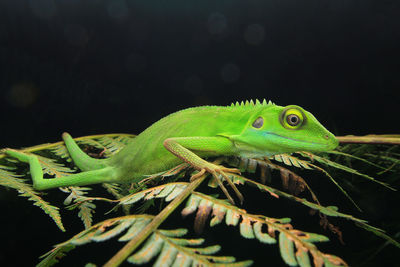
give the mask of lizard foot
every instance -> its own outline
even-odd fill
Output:
[[[223,166],[210,163],[205,166],[196,174],[192,176],[190,180],[192,181],[197,179],[198,178],[206,172],[208,172],[212,174],[214,178],[217,182],[219,186],[226,196],[231,204],[235,204],[234,200],[233,199],[230,195],[225,187],[221,181],[220,182],[219,175],[223,177],[234,191],[236,195],[239,199],[241,204],[242,204],[244,199],[243,196],[228,176],[227,173],[238,174],[240,174],[240,170],[233,168],[228,168]]]

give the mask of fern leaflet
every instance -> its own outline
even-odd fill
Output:
[[[18,178],[22,176],[11,172],[9,167],[0,166],[0,185],[7,187],[12,188],[18,191],[21,196],[28,197],[28,199],[34,202],[34,205],[39,207],[47,214],[51,217],[59,228],[63,231],[66,231],[62,223],[60,214],[59,213],[59,208],[49,204],[48,202],[44,201],[32,187],[31,185],[26,184],[24,179]]]

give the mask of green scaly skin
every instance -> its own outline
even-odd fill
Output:
[[[43,172],[36,156],[19,152],[11,149],[5,150],[7,154],[29,164],[33,181],[34,189],[41,190],[69,186],[80,186],[99,183],[116,183],[139,182],[147,176],[156,173],[169,169],[185,161],[202,173],[209,172],[215,176],[219,173],[226,177],[226,173],[237,173],[238,170],[212,164],[203,159],[212,156],[228,156],[235,155],[247,157],[258,157],[300,151],[322,151],[333,150],[339,144],[335,136],[322,126],[312,114],[297,106],[282,107],[265,101],[261,103],[257,100],[256,102],[237,103],[230,106],[206,106],[190,108],[176,112],[167,116],[153,124],[135,138],[120,152],[108,159],[95,159],[90,157],[82,151],[67,132],[62,135],[67,148],[74,162],[83,172],[55,179],[43,179]]]

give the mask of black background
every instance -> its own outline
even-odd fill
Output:
[[[0,135],[1,147],[22,147],[60,140],[61,133],[66,130],[74,136],[116,132],[139,133],[153,122],[174,111],[196,105],[227,105],[234,101],[259,98],[270,99],[280,105],[297,104],[312,112],[326,127],[336,134],[398,133],[400,120],[398,115],[400,91],[400,5],[394,1],[353,0],[315,1],[275,0],[187,1],[144,1],[66,0],[62,1],[40,0],[35,1],[1,0],[0,5],[0,105],[1,122]],[[12,211],[12,204],[22,205],[29,211],[15,215],[28,226],[44,215],[32,210],[30,203],[24,204],[24,200],[9,200],[5,211]],[[8,217],[6,227],[16,228],[7,212],[2,212],[2,219]],[[36,249],[25,261],[30,263],[39,254]],[[15,194],[8,192],[3,194],[3,205],[6,198],[15,198]],[[55,242],[59,242],[70,236],[66,234],[64,239],[50,241],[41,252]],[[27,247],[16,240],[11,247]],[[51,230],[56,231],[50,221]]]

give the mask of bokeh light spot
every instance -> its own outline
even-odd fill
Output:
[[[216,35],[222,34],[226,31],[227,27],[227,22],[226,18],[223,14],[219,13],[212,13],[208,18],[208,29],[211,34]]]
[[[232,83],[237,81],[240,77],[240,69],[236,64],[230,63],[225,65],[224,65],[221,70],[221,76],[222,80],[226,83]]]
[[[8,92],[7,97],[8,102],[13,106],[20,108],[26,108],[30,106],[36,101],[38,93],[38,89],[35,87],[33,83],[29,82],[20,82],[13,85]]]
[[[55,16],[57,12],[57,8],[54,0],[30,0],[29,2],[29,6],[31,7],[33,14],[34,14],[38,17],[44,19],[49,19]]]
[[[253,45],[259,45],[264,41],[265,37],[265,30],[263,26],[258,24],[252,24],[247,27],[244,33],[244,38],[247,43]]]

